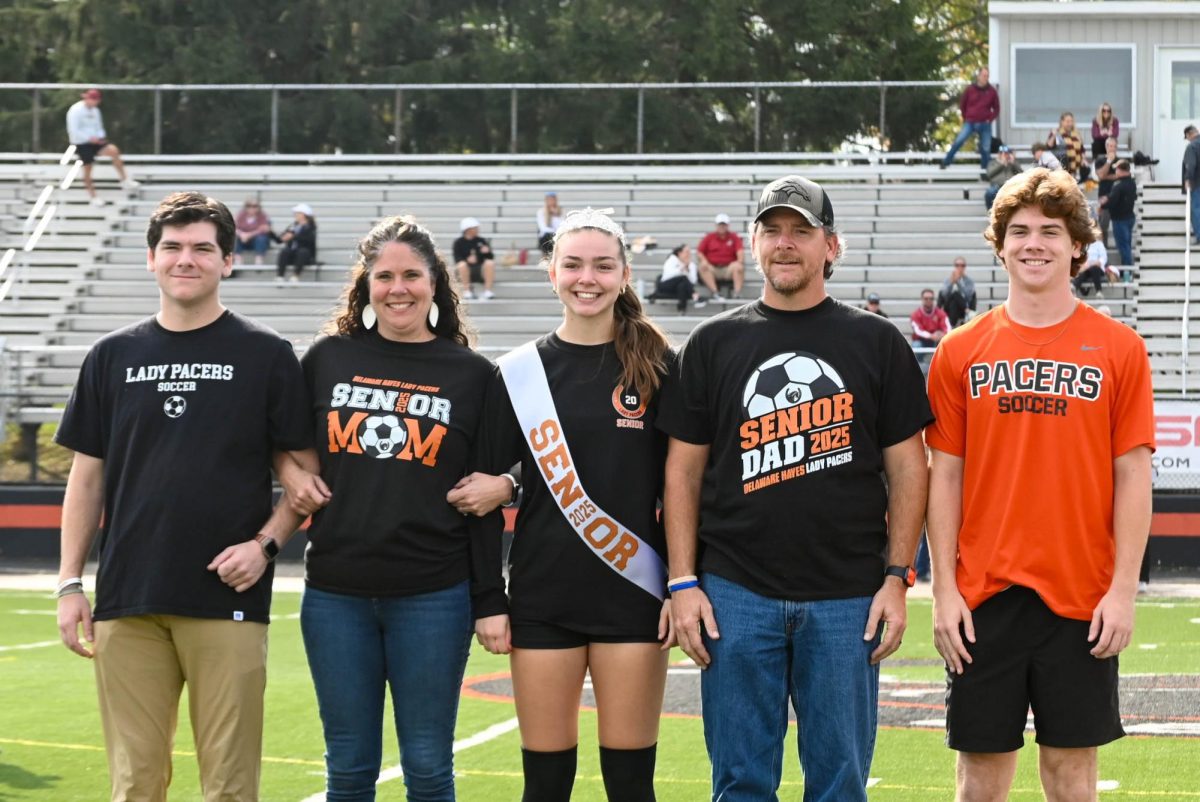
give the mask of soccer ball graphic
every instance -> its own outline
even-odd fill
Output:
[[[832,395],[845,389],[844,383],[838,374],[829,364],[815,356],[802,352],[783,352],[762,363],[749,379],[744,390],[743,403],[746,414],[750,419],[825,396]]]
[[[358,440],[363,452],[378,459],[392,458],[396,449],[404,445],[407,435],[397,416],[393,415],[371,416],[365,419],[358,429]]]
[[[166,399],[163,405],[163,412],[170,418],[179,418],[184,414],[187,404],[186,399],[180,396],[176,395]]]

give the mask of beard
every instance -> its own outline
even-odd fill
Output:
[[[804,269],[788,274],[784,274],[768,268],[764,276],[774,291],[783,296],[788,297],[807,290],[818,274],[824,270],[824,265],[817,271]]]

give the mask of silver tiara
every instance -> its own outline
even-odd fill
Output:
[[[587,207],[581,210],[574,210],[566,214],[555,234],[554,241],[556,242],[567,233],[581,229],[597,229],[610,234],[618,239],[623,250],[628,249],[624,231],[610,216],[616,211],[612,208],[596,209]]]

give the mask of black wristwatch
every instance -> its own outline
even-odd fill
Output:
[[[907,587],[912,587],[916,584],[917,572],[912,566],[907,566],[889,565],[885,570],[885,576],[895,576],[901,578]]]
[[[279,552],[279,547],[273,538],[260,532],[254,539],[261,547],[264,555],[268,561],[273,561],[277,556]]]
[[[519,497],[521,485],[512,473],[505,473],[501,475],[512,483],[512,493],[508,502],[501,505],[504,507],[511,507],[515,505]]]

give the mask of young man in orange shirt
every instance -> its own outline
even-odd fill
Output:
[[[946,336],[935,354],[929,374],[929,394],[936,420],[925,432],[932,456],[927,522],[933,565],[935,643],[948,668],[947,744],[958,752],[957,800],[1005,800],[1014,775],[1029,708],[1033,707],[1042,786],[1049,801],[1095,800],[1098,746],[1122,736],[1117,693],[1118,655],[1131,641],[1139,567],[1150,526],[1153,401],[1147,350],[1137,333],[1071,297],[1070,282],[1092,238],[1086,200],[1068,174],[1036,168],[1008,182],[997,196],[986,235],[1009,275],[1008,301]]]

